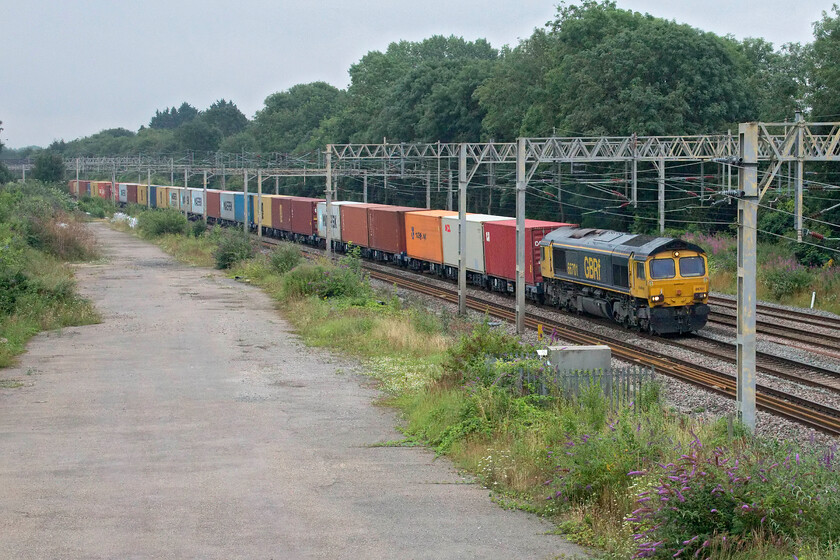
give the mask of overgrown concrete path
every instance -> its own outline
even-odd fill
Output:
[[[352,371],[353,364],[301,345],[261,291],[204,270],[182,267],[155,247],[96,223],[94,227],[107,256],[107,262],[81,267],[77,276],[83,294],[93,299],[105,318],[102,324],[39,335],[18,368],[0,371],[0,379],[20,379],[25,386],[0,390],[0,558],[29,559],[171,558],[175,559],[416,558],[550,558],[579,551],[558,537],[544,534],[552,527],[529,514],[503,510],[489,501],[487,491],[460,478],[449,465],[424,449],[370,446],[398,438],[393,412],[373,405],[378,393]]]

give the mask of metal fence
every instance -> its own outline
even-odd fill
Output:
[[[630,406],[637,408],[645,384],[652,383],[655,378],[655,368],[634,365],[626,367],[592,371],[584,370],[568,370],[546,366],[538,370],[528,367],[514,367],[513,373],[509,377],[508,382],[519,394],[537,394],[545,396],[553,395],[575,401],[579,401],[581,397],[588,394],[594,389],[600,391],[608,402],[611,409]],[[536,355],[507,356],[505,361],[530,360],[537,359]]]

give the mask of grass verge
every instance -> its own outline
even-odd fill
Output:
[[[96,258],[97,250],[94,238],[82,223],[82,219],[69,197],[58,186],[31,182],[0,186],[0,368],[16,364],[16,357],[25,351],[26,342],[38,332],[65,327],[96,323],[101,319],[90,302],[77,295],[72,270],[64,263],[69,260],[87,260]]]

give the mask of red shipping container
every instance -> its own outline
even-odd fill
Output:
[[[107,200],[111,200],[111,188],[112,186],[110,182],[106,181],[102,181],[97,183],[98,195],[99,197]]]
[[[286,231],[291,231],[291,208],[290,197],[282,196],[284,197],[272,198],[271,201],[271,212],[272,228],[277,230]]]
[[[207,190],[207,216],[216,219],[221,219],[221,207],[220,190]]]
[[[317,235],[318,231],[317,226],[317,204],[325,199],[302,197],[289,197],[291,212],[291,232],[304,235]]]
[[[341,239],[343,243],[348,243],[365,248],[369,246],[369,232],[368,209],[379,205],[375,204],[353,204],[351,205],[340,205],[340,211]]]
[[[484,223],[485,264],[487,275],[512,281],[516,281],[516,219]],[[539,243],[547,233],[564,226],[573,226],[571,224],[526,219],[525,224],[525,278],[526,284],[531,285],[542,282],[540,263],[540,250]]]
[[[127,201],[130,203],[137,203],[137,190],[138,184],[127,184]]]
[[[368,216],[369,248],[393,254],[406,253],[405,226],[405,213],[423,209],[403,206],[379,205],[371,205],[367,210]]]
[[[91,181],[79,181],[79,197],[87,196],[92,196],[91,185]]]

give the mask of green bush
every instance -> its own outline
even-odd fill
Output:
[[[280,274],[285,274],[300,264],[303,258],[298,247],[292,244],[284,243],[277,246],[270,256],[270,264],[273,271]]]
[[[178,211],[174,209],[163,209],[159,210],[148,211],[140,215],[138,219],[138,225],[143,234],[149,237],[156,237],[168,234],[186,234],[188,227],[188,221],[186,217]]]
[[[786,296],[792,296],[802,291],[808,287],[812,280],[812,276],[808,270],[800,265],[792,259],[777,258],[766,265],[762,271],[763,281],[773,297],[777,300],[779,300]]]
[[[104,218],[107,216],[112,216],[116,210],[115,204],[109,200],[97,197],[94,198],[87,196],[80,198],[78,205],[79,209],[84,212],[95,218]]]
[[[730,446],[708,446],[696,439],[679,459],[664,465],[651,465],[650,472],[640,471],[645,491],[638,494],[639,507],[630,520],[645,538],[638,548],[653,549],[662,557],[675,557],[717,557],[713,550],[730,546],[747,549],[758,540],[780,543],[813,542],[829,546],[840,533],[840,492],[833,449],[821,454],[761,441],[737,440]]]
[[[251,258],[255,252],[254,246],[249,236],[243,232],[236,230],[224,230],[219,237],[218,245],[213,254],[216,268],[221,270],[229,268],[241,261]]]
[[[196,238],[201,237],[205,233],[207,229],[207,224],[201,219],[193,221],[190,227],[191,235]]]
[[[499,357],[524,350],[516,338],[500,330],[493,329],[486,320],[467,335],[462,335],[458,342],[451,347],[447,353],[443,366],[445,377],[452,382],[459,383],[466,377],[471,378],[476,378],[484,384],[492,383],[497,377],[496,370],[488,363],[488,358]]]
[[[370,293],[370,286],[351,267],[334,266],[319,264],[305,263],[287,273],[283,278],[283,291],[287,297],[303,297],[313,295],[323,298],[345,297],[356,298],[367,297]]]

